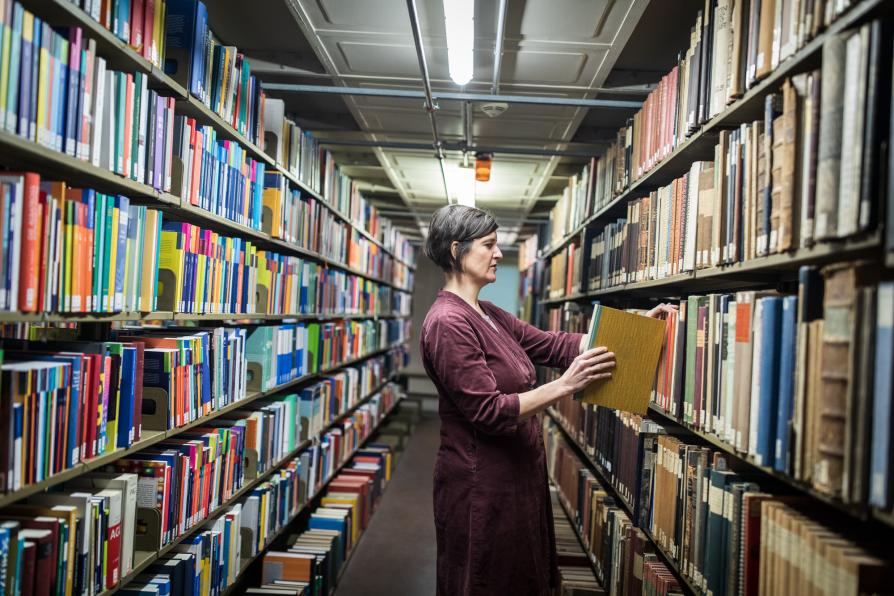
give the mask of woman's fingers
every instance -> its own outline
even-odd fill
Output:
[[[598,380],[607,379],[611,377],[612,373],[608,372],[606,373],[599,373],[592,375],[588,377],[588,382],[592,382]]]

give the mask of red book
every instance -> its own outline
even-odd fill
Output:
[[[44,310],[47,272],[47,262],[49,258],[50,246],[50,227],[53,223],[49,221],[50,213],[48,202],[48,194],[43,190],[39,190],[39,203],[41,226],[45,232],[38,237],[41,245],[41,253],[47,257],[39,259],[39,270],[37,284],[36,310]]]
[[[20,176],[24,182],[23,193],[22,226],[23,224],[19,269],[18,310],[22,312],[36,312],[38,303],[38,283],[41,255],[41,231],[40,178],[38,174],[30,172],[6,174],[10,176]]]
[[[759,590],[761,538],[761,516],[762,502],[773,499],[770,495],[762,493],[754,494],[746,493],[743,497],[743,517],[742,521],[744,560],[742,572],[744,583],[743,595],[757,595]]]
[[[144,15],[145,9],[144,4],[144,0],[131,0],[130,33],[130,45],[139,53],[143,54],[144,32]]]
[[[154,34],[155,0],[145,0],[145,7],[143,21],[143,35],[142,56],[154,64],[156,60],[156,49],[154,46]]]
[[[19,532],[19,538],[34,544],[34,560],[33,565],[26,560],[23,577],[33,577],[33,593],[37,596],[54,593],[57,571],[56,548],[58,537],[58,523],[41,522],[20,519],[24,529]],[[30,583],[26,581],[22,588],[27,588]],[[28,567],[31,567],[31,574],[27,575]],[[31,555],[26,552],[26,557]]]
[[[22,573],[21,596],[31,596],[36,593],[36,575],[37,543],[32,540],[25,540],[22,555],[23,564]]]

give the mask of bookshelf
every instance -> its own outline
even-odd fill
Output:
[[[890,482],[866,479],[870,474],[881,474],[874,467],[878,450],[884,450],[889,441],[883,428],[880,444],[869,443],[863,419],[872,416],[873,400],[887,403],[888,393],[873,395],[873,371],[876,370],[876,334],[882,334],[882,301],[875,302],[892,273],[884,268],[892,266],[890,231],[891,173],[886,170],[890,158],[884,144],[875,143],[869,165],[862,161],[862,177],[855,193],[867,193],[867,187],[879,190],[869,192],[869,223],[850,230],[825,232],[833,238],[807,231],[807,241],[792,239],[793,249],[776,249],[767,240],[761,256],[760,240],[755,240],[762,231],[769,236],[771,229],[768,222],[763,229],[761,216],[769,220],[768,209],[772,209],[773,217],[790,218],[797,227],[799,212],[807,203],[791,205],[791,211],[780,212],[774,193],[785,186],[784,178],[777,178],[777,168],[786,170],[786,151],[780,159],[775,142],[781,135],[781,144],[790,143],[792,153],[797,155],[793,176],[806,176],[810,166],[802,166],[800,159],[819,161],[812,145],[804,145],[805,122],[812,122],[814,127],[826,126],[824,111],[813,120],[806,120],[805,95],[798,95],[796,112],[784,112],[795,120],[783,118],[783,112],[789,108],[779,108],[772,101],[781,100],[785,84],[791,89],[790,78],[797,75],[826,77],[827,72],[823,69],[824,52],[841,38],[851,41],[862,35],[863,53],[854,53],[853,42],[847,58],[865,60],[867,39],[882,46],[879,69],[890,76],[890,37],[879,36],[876,28],[881,22],[889,25],[893,6],[890,2],[864,0],[845,4],[849,7],[818,33],[745,92],[689,132],[682,140],[678,135],[687,133],[675,129],[677,145],[664,153],[655,151],[664,157],[640,157],[643,174],[636,177],[637,169],[629,164],[638,159],[634,140],[632,161],[623,164],[615,173],[609,155],[594,159],[582,175],[585,185],[589,171],[591,187],[583,200],[556,207],[550,216],[558,230],[571,230],[560,238],[550,235],[547,227],[546,239],[554,238],[536,254],[544,272],[530,287],[541,286],[533,298],[537,306],[531,318],[542,325],[549,321],[549,330],[586,331],[587,303],[601,302],[617,308],[639,308],[659,300],[687,300],[691,308],[695,300],[699,308],[706,304],[703,313],[697,309],[697,327],[690,316],[674,320],[682,325],[683,333],[692,332],[681,339],[679,326],[667,352],[673,352],[673,365],[664,362],[659,371],[666,376],[656,381],[655,396],[640,428],[648,437],[656,424],[663,429],[661,432],[678,439],[691,456],[690,448],[706,450],[729,465],[729,469],[761,487],[771,501],[778,497],[784,502],[789,498],[793,504],[788,510],[793,516],[801,515],[819,526],[829,528],[838,538],[886,562],[891,550],[878,542],[889,540],[894,528],[894,513],[874,506],[869,487]],[[789,300],[789,305],[796,303],[799,309],[792,327],[792,343],[785,343],[785,354],[797,354],[792,392],[798,401],[790,405],[776,394],[768,425],[763,417],[756,419],[754,412],[768,390],[753,385],[755,376],[740,377],[729,362],[737,364],[743,359],[750,369],[763,366],[757,355],[752,364],[752,351],[745,357],[730,352],[746,342],[738,340],[742,325],[728,328],[725,307],[716,308],[721,300],[728,300],[730,322],[735,325],[737,321],[732,312],[734,305],[748,303],[748,291],[771,292],[755,295]],[[558,427],[584,466],[600,480],[605,490],[613,495],[619,507],[633,520],[630,503],[639,498],[631,496],[629,502],[621,494],[632,495],[631,479],[620,475],[632,464],[618,451],[618,444],[628,445],[631,443],[612,443],[629,439],[628,435],[618,438],[625,419],[636,428],[636,423],[620,417],[612,427],[612,417],[599,415],[607,412],[587,407],[579,412],[577,407],[562,410],[572,427],[555,411],[547,411],[547,415]],[[841,440],[842,476],[827,480],[820,463],[832,458],[829,445],[820,446],[822,439],[821,423],[828,423],[828,408],[832,407],[824,391],[830,392],[826,362],[829,336],[823,335],[823,320],[844,311],[844,297],[833,294],[840,302],[829,303],[829,286],[825,286],[825,299],[822,299],[825,284],[830,280],[819,275],[820,270],[831,276],[835,267],[822,269],[831,265],[858,265],[847,270],[871,271],[872,275],[857,278],[853,302],[848,302],[847,332],[833,337],[842,345],[847,337],[849,364],[847,369],[846,399],[840,431],[847,436]],[[675,520],[672,513],[662,512],[666,519],[641,523],[639,528],[687,593],[704,594],[707,570],[698,568],[708,560],[692,559],[693,552],[685,552],[680,563],[680,536],[674,545],[663,550],[659,539],[673,541],[673,537],[651,535],[649,528],[653,526],[666,534],[673,527],[683,536],[682,540],[702,540],[692,529],[682,525],[687,522],[684,512],[679,508]],[[890,98],[878,89],[885,90],[886,81],[865,75],[854,86],[863,92],[867,81],[875,86],[865,91],[858,99],[874,106],[868,96],[881,97],[875,110],[876,125],[887,132]],[[740,411],[747,417],[749,409],[740,404],[740,390],[745,397],[741,403],[750,406],[752,432],[771,432],[769,462],[761,442],[765,439],[731,438],[730,432],[748,434],[748,421],[732,422]],[[753,151],[737,163],[731,160],[732,150],[720,141],[733,133],[754,134],[753,140],[736,137],[736,149],[745,148],[747,141],[755,143],[748,150]],[[608,197],[593,192],[597,177],[593,174],[595,163],[609,163],[606,177],[614,184]],[[633,134],[662,136],[666,132],[653,112],[651,124],[634,124]],[[707,234],[694,240],[688,236],[695,229],[687,218],[674,210],[679,206],[697,215],[698,234]],[[724,178],[730,173],[716,174],[718,167],[744,164],[753,169],[736,173],[741,178]],[[717,215],[722,212],[719,235],[732,226],[741,226],[734,241],[722,236],[717,246]],[[702,176],[707,171],[701,161],[709,162],[707,168],[713,165],[716,178],[706,184],[691,176]],[[728,242],[742,242],[731,258],[725,252],[719,260],[711,251],[725,251]],[[695,245],[695,265],[684,261],[682,246]],[[856,144],[868,142],[864,140],[884,136],[888,132],[871,135],[861,130],[855,134]],[[673,494],[679,507],[691,506],[690,493]],[[731,501],[734,508],[743,504],[731,491],[722,493],[727,507]],[[762,322],[755,318],[745,320],[749,338]],[[814,330],[808,345],[806,325],[819,323],[820,336]],[[577,176],[568,183],[571,197],[582,183]],[[657,402],[674,404],[679,416],[663,409]],[[767,572],[768,581],[779,581],[779,568]],[[760,171],[760,160],[772,159],[773,168]],[[755,542],[755,549],[771,548],[769,539]],[[703,100],[712,103],[714,90],[708,85],[708,99],[704,100],[702,90],[696,91]],[[763,216],[744,211],[747,204],[750,209],[764,209]],[[799,192],[791,190],[794,201],[805,201]],[[673,112],[678,104],[666,109],[661,103],[656,109]],[[695,346],[693,360],[689,360],[690,342]],[[743,192],[741,205],[737,194],[733,204],[732,193]],[[711,214],[711,207],[704,214],[701,205],[710,205],[716,210]],[[682,344],[688,352],[682,357],[677,350]],[[797,136],[789,138],[787,128],[790,125]],[[702,214],[707,218],[707,231],[702,228]],[[607,471],[599,462],[604,460],[614,473]],[[693,391],[698,392],[699,406],[693,400]],[[806,356],[808,350],[814,350],[814,360]],[[828,308],[840,308],[840,310],[828,315]],[[629,182],[622,168],[629,167]],[[877,439],[878,425],[872,435],[873,442]],[[563,503],[570,518],[575,514]],[[698,194],[696,212],[692,197]],[[708,50],[709,61],[717,50]],[[807,182],[801,177],[792,186]],[[745,192],[757,193],[746,200]],[[806,383],[815,382],[810,393]],[[524,299],[524,286],[520,289],[520,299]],[[571,261],[582,253],[581,262]],[[708,204],[700,193],[708,193]],[[671,459],[687,467],[682,459]],[[782,338],[770,340],[782,345]],[[609,479],[619,483],[616,490]],[[709,454],[707,467],[713,466]],[[764,128],[755,128],[758,120]],[[555,378],[547,372],[545,379]],[[769,134],[771,119],[774,130]],[[659,515],[650,507],[651,515]],[[853,72],[853,63],[846,65]],[[591,197],[597,202],[594,210]],[[641,431],[629,431],[635,436]],[[843,179],[846,175],[841,164]],[[810,96],[810,101],[815,101],[815,96]]]
[[[600,482],[602,488],[614,497],[615,502],[631,520],[634,516],[631,506],[624,497],[618,492],[609,479],[609,475],[603,467],[590,456],[586,448],[579,443],[575,434],[568,429],[560,417],[556,415],[551,407],[544,411],[558,427],[575,452],[579,461],[594,473]],[[640,528],[649,540],[662,561],[672,572],[675,578],[685,590],[687,594],[693,595],[701,593],[681,571],[671,556],[662,549],[647,528]],[[579,530],[567,506],[563,500],[563,506],[576,531]],[[587,548],[587,541],[578,533],[581,543]],[[599,575],[598,568],[594,567],[594,571]],[[592,555],[588,553],[592,563]]]
[[[635,294],[643,297],[648,297],[657,293],[661,296],[694,294],[709,291],[728,289],[741,289],[746,286],[771,286],[797,274],[798,267],[805,265],[819,265],[847,259],[877,255],[881,252],[882,236],[878,231],[861,237],[825,242],[809,248],[799,249],[791,252],[774,254],[728,265],[695,270],[657,279],[622,284],[587,292],[577,292],[564,297],[540,300],[542,305],[556,305],[568,302],[587,301],[603,297]]]
[[[19,490],[0,496],[0,508],[10,505],[54,486],[61,484],[87,472],[98,469],[116,460],[154,445],[166,439],[175,437],[186,432],[195,427],[201,426],[232,411],[240,409],[257,400],[274,396],[299,387],[309,382],[387,352],[394,348],[407,343],[405,340],[356,358],[351,359],[312,374],[305,375],[288,383],[282,384],[269,390],[249,393],[243,398],[216,410],[191,422],[166,431],[142,431],[145,436],[128,448],[116,450],[78,464],[74,467],[36,483],[27,485]],[[339,415],[330,425],[337,423],[357,408],[352,408],[349,412]]]
[[[162,211],[165,221],[187,222],[230,237],[235,244],[237,240],[250,243],[260,250],[271,250],[282,256],[299,256],[306,263],[321,267],[322,274],[311,270],[310,275],[320,289],[308,303],[295,297],[295,303],[313,310],[324,310],[335,304],[361,304],[367,296],[380,312],[362,312],[355,308],[349,308],[348,312],[331,311],[295,314],[238,313],[196,314],[157,310],[148,312],[127,310],[115,312],[37,312],[33,313],[11,312],[0,312],[0,322],[12,328],[18,323],[80,325],[80,337],[103,341],[110,338],[112,329],[122,323],[162,323],[162,327],[147,327],[184,334],[204,323],[243,327],[261,324],[285,324],[306,322],[377,321],[383,320],[406,321],[410,320],[408,295],[412,290],[412,276],[406,273],[415,270],[412,253],[403,250],[399,234],[390,235],[387,223],[380,227],[372,222],[367,230],[365,223],[376,221],[368,216],[357,218],[365,224],[359,224],[334,205],[342,205],[348,210],[356,213],[351,202],[336,203],[337,197],[324,196],[295,175],[248,138],[252,133],[245,135],[215,112],[189,93],[187,89],[94,19],[70,0],[22,0],[20,5],[50,25],[79,27],[82,31],[84,40],[94,40],[96,49],[96,56],[104,59],[108,69],[128,73],[140,73],[145,74],[148,88],[173,99],[173,115],[191,117],[201,126],[211,127],[219,140],[235,141],[244,150],[244,154],[238,157],[243,160],[243,177],[249,157],[264,165],[266,172],[282,175],[282,189],[287,193],[297,190],[306,204],[304,224],[324,227],[327,221],[338,228],[338,234],[354,244],[351,250],[330,251],[322,241],[318,244],[286,241],[279,237],[289,235],[285,229],[274,228],[271,233],[234,221],[190,203],[187,197],[178,197],[179,191],[167,192],[158,189],[164,186],[155,179],[155,186],[120,175],[113,168],[99,167],[91,162],[49,148],[29,138],[21,137],[6,130],[0,130],[0,150],[4,167],[39,173],[42,180],[63,180],[74,187],[87,187],[102,193],[126,196],[134,204]],[[248,389],[235,401],[199,416],[190,422],[165,430],[143,429],[140,438],[126,447],[116,447],[114,435],[100,439],[109,442],[111,451],[88,459],[82,459],[73,465],[36,483],[28,484],[17,490],[0,494],[0,509],[13,505],[24,505],[28,499],[88,473],[101,471],[114,462],[143,453],[148,449],[165,449],[169,438],[182,441],[190,431],[221,420],[266,398],[279,397],[311,385],[352,366],[389,353],[400,347],[399,355],[405,353],[404,347],[409,341],[404,331],[397,335],[385,330],[385,325],[368,324],[381,340],[375,350],[368,343],[360,355],[263,391]],[[380,403],[377,394],[399,377],[400,359],[396,357],[390,372],[371,366],[363,368],[365,375],[376,375],[373,379],[381,379],[380,372],[387,374],[374,390],[364,395],[353,405],[324,424],[318,435],[301,443],[276,462],[270,462],[268,469],[254,477],[246,476],[241,487],[204,519],[194,522],[192,527],[172,540],[161,549],[146,551],[135,550],[132,571],[115,582],[108,580],[106,585],[114,585],[102,595],[115,593],[185,541],[207,530],[207,522],[218,518],[234,505],[243,501],[255,490],[289,464],[305,449],[320,442],[327,432],[333,431],[365,404]],[[397,400],[387,411],[378,413],[378,421],[364,413],[362,418],[372,423],[362,428],[371,432],[338,464],[333,466],[334,472],[289,519],[257,555],[248,560],[241,560],[238,578],[228,589],[227,593],[238,593],[239,586],[245,584],[254,562],[259,560],[277,537],[286,533],[301,514],[324,492],[329,481],[350,461],[351,457],[395,410],[401,400],[398,394]],[[178,161],[178,155],[168,144],[165,148],[168,165]],[[351,274],[355,279],[326,275],[330,270]],[[359,289],[361,300],[351,299],[349,288]],[[362,435],[359,429],[351,431],[345,429],[345,434],[358,438]],[[212,208],[223,213],[217,195],[213,199],[218,202]],[[173,188],[179,188],[175,165]],[[235,209],[227,212],[230,217],[245,217],[236,213]],[[235,281],[238,274],[231,272],[226,281]],[[138,134],[139,124],[134,116],[134,135]],[[254,181],[261,189],[265,186],[263,178]],[[235,285],[229,290],[235,299],[237,290]],[[318,245],[320,252],[304,247]],[[329,256],[343,254],[345,261]],[[321,358],[325,340],[320,337]],[[339,379],[359,378],[346,374]],[[385,342],[396,337],[405,338],[394,342]],[[288,311],[293,309],[280,297]],[[382,368],[386,366],[386,358],[381,358]],[[271,303],[275,300],[271,284]],[[209,395],[215,404],[218,396]],[[319,306],[315,309],[312,300],[316,300]],[[339,301],[334,300],[334,293],[338,293]],[[239,198],[231,186],[229,191]],[[229,375],[238,374],[229,369]],[[236,176],[240,174],[236,163]],[[151,177],[141,178],[150,182]],[[264,310],[259,303],[257,310]],[[355,346],[352,353],[359,352]],[[243,287],[239,278],[239,289]],[[24,324],[26,332],[31,330]],[[261,226],[256,220],[253,225]],[[134,157],[137,150],[134,144]]]
[[[205,524],[199,523],[179,536],[173,541],[156,552],[138,551],[134,553],[134,570],[121,579],[118,585],[101,593],[101,596],[107,596],[116,592],[135,578],[156,560],[173,551],[176,546],[203,528]],[[304,441],[298,447],[253,480],[247,483],[229,499],[208,516],[208,520],[213,519],[263,482],[311,444],[311,441]],[[339,465],[327,481],[323,483],[304,505],[267,543],[272,544],[273,540],[288,528],[291,521],[297,518],[317,497],[326,487],[331,479],[349,462],[351,457],[369,438],[368,436],[355,450],[348,454],[344,462]],[[349,415],[366,402],[387,383],[387,382],[365,397],[348,412],[340,416],[338,420],[334,420],[323,432],[333,427],[340,420]],[[375,431],[399,405],[401,400],[398,399],[383,415],[370,433],[370,438]],[[266,552],[266,546],[254,557],[240,569],[240,577],[247,571],[250,564]],[[228,590],[239,587],[239,579]]]
[[[713,117],[696,132],[672,151],[668,156],[639,178],[631,182],[627,188],[605,206],[591,215],[558,242],[541,250],[540,259],[547,259],[557,253],[586,229],[598,223],[606,222],[622,214],[628,202],[674,180],[687,172],[692,162],[704,159],[712,159],[719,132],[758,118],[763,110],[763,101],[767,94],[776,89],[785,78],[819,66],[823,45],[827,39],[877,16],[891,15],[891,4],[883,0],[861,0],[834,21],[831,25],[783,62],[767,76],[719,114]]]

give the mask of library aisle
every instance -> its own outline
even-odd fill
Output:
[[[426,414],[417,424],[397,467],[394,480],[389,484],[377,510],[336,589],[336,596],[426,596],[434,593],[436,584],[436,551],[432,499],[432,472],[439,443],[439,421],[435,414]]]
[[[894,591],[894,0],[0,0],[0,596],[503,596],[864,596]]]

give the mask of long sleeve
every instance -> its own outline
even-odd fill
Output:
[[[558,368],[567,368],[580,352],[580,341],[583,334],[577,333],[555,332],[544,331],[528,324],[507,312],[493,306],[494,313],[501,318],[505,327],[511,330],[516,339],[534,364]]]
[[[517,431],[520,404],[518,393],[500,393],[493,373],[489,368],[478,337],[468,322],[459,317],[444,317],[432,322],[422,337],[422,350],[435,382],[441,385],[449,398],[466,419],[479,431],[494,435],[511,435]]]

